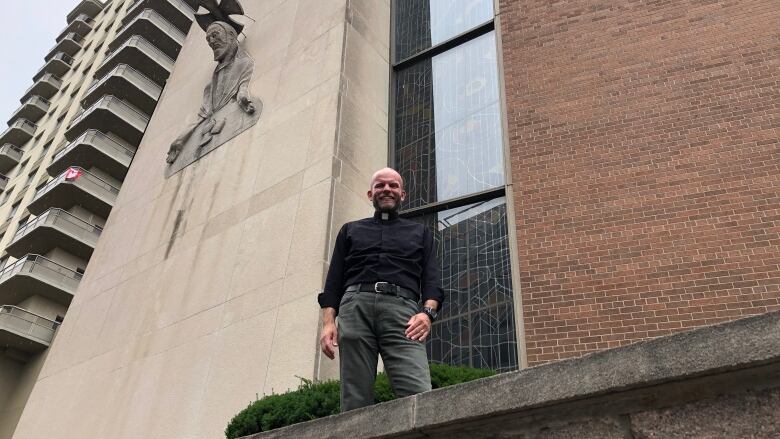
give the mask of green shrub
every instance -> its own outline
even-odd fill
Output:
[[[339,413],[340,409],[340,395],[339,382],[335,380],[316,383],[302,378],[298,389],[281,394],[268,395],[251,403],[231,420],[225,431],[226,439],[234,439],[248,435]],[[491,370],[435,364],[430,365],[432,387],[436,389],[493,375],[495,372]],[[376,402],[383,402],[395,399],[388,377],[385,373],[379,373],[374,388]]]

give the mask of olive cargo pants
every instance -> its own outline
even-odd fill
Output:
[[[338,318],[338,337],[340,361],[341,393],[341,408],[342,412],[374,404],[374,396],[373,387],[377,372],[378,354],[381,354],[384,365],[394,392],[399,398],[431,390],[430,372],[424,343],[408,339],[405,335],[406,325],[411,316],[419,312],[418,304],[413,300],[391,295],[361,292],[348,292],[342,297]]]

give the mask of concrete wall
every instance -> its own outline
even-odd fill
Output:
[[[58,316],[65,316],[67,309],[67,307],[61,304],[57,303],[38,295],[33,295],[16,305],[14,305],[41,316],[53,320]]]
[[[300,439],[343,438],[424,438],[459,439],[498,438],[527,439],[649,439],[778,438],[780,432],[780,311],[596,353],[583,357],[507,373],[275,430],[246,437],[253,439],[295,438]]]
[[[257,21],[246,28],[244,46],[257,62],[251,90],[265,105],[258,124],[166,181],[163,176],[167,148],[199,106],[201,95],[214,67],[202,30],[194,25],[131,167],[84,278],[55,341],[14,437],[111,438],[166,437],[219,438],[230,418],[257,396],[298,386],[300,377],[333,376],[334,361],[320,367],[317,357],[319,310],[315,300],[326,270],[331,240],[343,221],[367,215],[371,209],[365,197],[370,172],[386,163],[386,139],[388,3],[336,0],[243,1],[247,14]]]
[[[103,227],[106,221],[105,219],[78,205],[76,205],[66,210],[77,217],[91,224],[96,225]]]
[[[45,257],[65,267],[74,271],[78,269],[84,270],[87,265],[87,261],[72,254],[58,247],[57,246],[43,255]]]
[[[0,439],[10,439],[12,436],[34,386],[39,373],[48,354],[44,352],[29,358],[22,362],[19,362],[6,356],[0,356]]]
[[[9,439],[13,432],[21,412],[21,408],[16,406],[11,402],[11,398],[21,375],[23,364],[5,356],[0,356],[0,439]]]

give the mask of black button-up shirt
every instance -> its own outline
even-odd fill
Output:
[[[376,212],[374,217],[344,224],[337,237],[323,293],[318,296],[319,306],[335,308],[337,313],[340,301],[346,287],[358,283],[390,282],[413,291],[422,296],[422,300],[434,299],[441,304],[443,300],[443,294],[440,282],[440,267],[436,258],[432,234],[426,227],[421,224],[398,217],[397,213],[390,213],[387,219],[382,219],[381,212]]]

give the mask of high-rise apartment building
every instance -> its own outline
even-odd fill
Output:
[[[21,104],[8,121],[8,128],[0,136],[0,215],[3,221],[0,227],[0,350],[0,437],[10,437],[42,365],[55,332],[64,318],[122,185],[123,180],[193,20],[193,2],[180,0],[139,0],[134,2],[81,0],[66,17],[66,24],[20,100]]]
[[[16,397],[5,403],[19,419],[13,438],[217,438],[231,417],[257,396],[298,386],[299,380],[335,378],[338,366],[318,353],[319,310],[316,301],[340,225],[373,212],[365,194],[372,171],[389,164],[401,171],[409,194],[401,215],[429,226],[437,240],[446,304],[427,344],[431,361],[509,371],[751,315],[780,310],[780,268],[778,118],[780,110],[777,32],[780,4],[776,0],[645,2],[565,2],[502,0],[246,0],[240,44],[255,61],[249,92],[263,106],[259,122],[166,179],[166,152],[197,112],[216,67],[202,28],[193,25],[185,38],[192,10],[178,0],[114,1],[88,19],[72,19],[58,45],[74,53],[73,63],[53,52],[18,112],[31,122],[12,120],[0,164],[12,169],[5,196],[7,268],[0,276],[0,294],[16,311],[39,314],[50,340],[55,318],[71,306],[50,348],[31,334],[2,360],[16,368],[0,385],[34,388],[28,399]],[[7,312],[4,322],[26,320]],[[24,353],[23,345],[49,354]],[[106,227],[96,244],[97,227]]]

